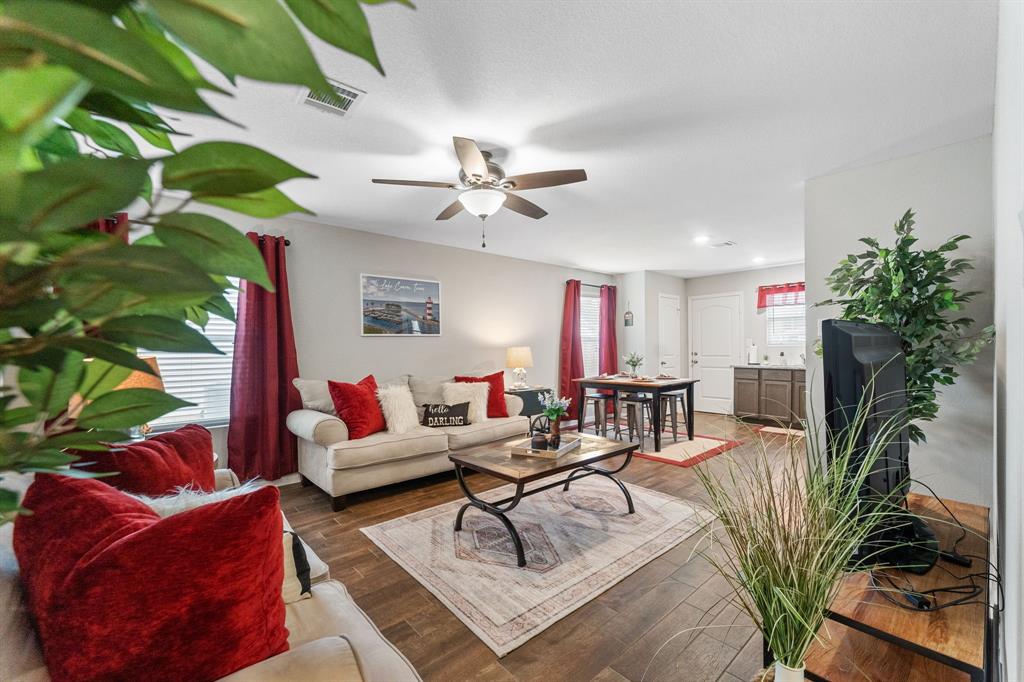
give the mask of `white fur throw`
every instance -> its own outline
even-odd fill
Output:
[[[468,418],[470,423],[482,422],[487,420],[487,411],[489,384],[485,382],[449,382],[442,385],[442,393],[445,404],[454,405],[465,402],[470,402]]]
[[[404,385],[378,387],[377,396],[386,422],[388,433],[403,434],[419,426],[419,416],[409,387]]]

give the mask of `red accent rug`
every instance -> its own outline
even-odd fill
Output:
[[[683,467],[690,467],[739,446],[742,441],[717,438],[708,436],[696,435],[693,441],[686,440],[685,431],[678,442],[672,442],[670,436],[667,440],[663,435],[661,452],[636,452],[634,456],[650,460]],[[645,447],[653,447],[653,438],[648,436],[645,440]]]

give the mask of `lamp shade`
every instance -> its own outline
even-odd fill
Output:
[[[459,196],[459,200],[468,212],[479,217],[487,217],[499,210],[506,200],[506,196],[504,192],[498,190],[486,188],[477,188],[462,192]]]
[[[145,356],[140,358],[151,367],[155,374],[149,374],[139,371],[134,371],[113,390],[119,390],[133,388],[142,388],[163,391],[164,385],[160,376],[159,366],[156,357],[150,356]]]
[[[519,346],[517,347],[508,347],[506,353],[506,368],[529,368],[533,367],[532,349],[528,346]]]

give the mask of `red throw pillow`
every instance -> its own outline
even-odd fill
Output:
[[[328,381],[328,388],[338,416],[347,426],[351,440],[359,439],[386,429],[385,419],[376,395],[377,385],[374,375],[368,375],[356,384]]]
[[[97,480],[38,474],[22,502],[34,514],[18,517],[14,530],[14,546],[27,599],[52,680],[214,680],[288,649],[281,585],[283,580],[282,521],[277,488],[271,486],[162,519],[144,504]]]
[[[474,376],[455,376],[453,381],[467,383],[484,382],[489,383],[487,413],[488,418],[493,418],[508,417],[507,405],[505,400],[504,379],[504,372],[500,371],[489,375],[476,377]]]
[[[106,452],[95,452],[81,453],[83,461],[92,462],[79,468],[94,472],[119,472],[112,476],[102,478],[104,482],[131,493],[152,496],[159,496],[173,493],[176,488],[189,486],[209,492],[215,489],[214,467],[212,437],[209,431],[201,425],[193,424],[131,444],[117,446]]]

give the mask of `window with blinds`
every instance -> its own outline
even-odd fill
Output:
[[[206,327],[200,330],[224,355],[144,351],[156,357],[166,392],[194,404],[177,410],[151,422],[151,426],[158,430],[170,430],[189,423],[198,423],[208,426],[225,426],[228,421],[235,327],[235,323],[212,314]],[[237,312],[238,289],[233,289],[225,292],[225,298]],[[238,280],[231,278],[233,284],[237,286]]]
[[[768,305],[766,310],[767,322],[767,345],[772,346],[805,346],[806,329],[805,324],[806,307],[804,291],[776,294],[769,297]]]
[[[591,377],[599,374],[599,336],[600,298],[598,294],[585,291],[581,295],[581,312],[580,316],[581,330],[581,338],[584,362],[584,370],[585,376]]]

